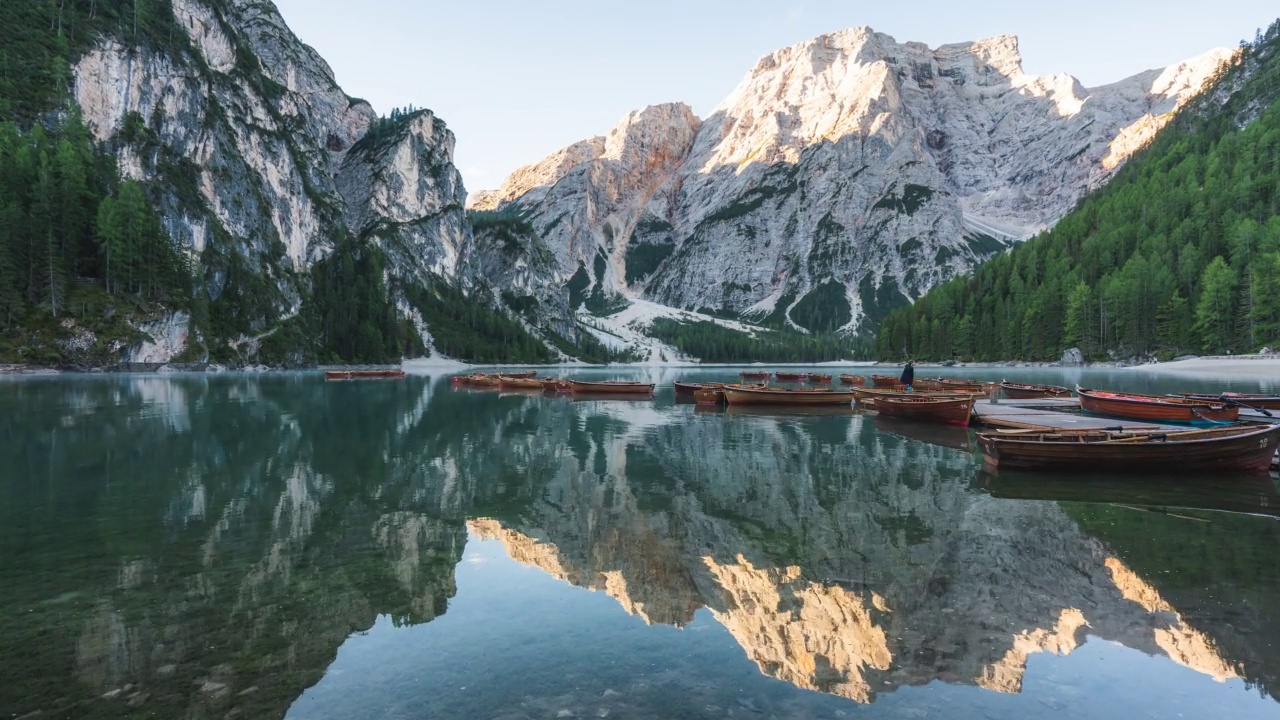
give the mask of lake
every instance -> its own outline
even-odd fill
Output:
[[[871,414],[803,415],[706,411],[674,401],[671,380],[730,380],[736,369],[574,370],[578,377],[645,379],[662,384],[654,401],[596,401],[450,389],[447,376],[326,384],[318,374],[0,377],[0,717],[81,718],[914,718],[1280,718],[1280,494],[1275,477],[1155,478],[994,474],[985,470],[968,431],[888,422]],[[955,370],[952,375],[1150,391],[1276,390],[1253,381],[1171,380],[1123,370]]]

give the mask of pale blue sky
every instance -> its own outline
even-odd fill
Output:
[[[789,3],[748,0],[651,0],[641,3],[575,0],[358,0],[275,0],[293,30],[328,60],[347,93],[369,100],[380,113],[409,104],[434,110],[457,135],[457,161],[470,191],[496,187],[508,172],[580,139],[607,132],[626,112],[653,103],[684,100],[702,117],[720,102],[763,54],[826,32],[866,24],[901,41],[916,40],[934,46],[1006,33],[1018,35],[1026,71],[1037,73],[1069,72],[1090,87],[1185,59],[1217,46],[1233,46],[1280,15],[1276,0],[1164,0],[1156,3],[1125,0],[1075,0],[1049,3],[1036,0],[910,0],[805,0]]]

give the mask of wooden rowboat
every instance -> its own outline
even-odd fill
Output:
[[[779,382],[803,382],[807,377],[807,373],[792,373],[778,372],[774,375]]]
[[[877,388],[884,388],[903,387],[904,385],[897,376],[893,376],[871,375],[872,385]]]
[[[771,377],[771,373],[767,371],[742,371],[739,376],[744,380],[767,380]]]
[[[674,382],[673,384],[677,398],[693,398],[697,391],[701,389],[712,389],[722,387],[724,383],[698,383]]]
[[[833,376],[826,374],[809,373],[807,377],[808,382],[815,384],[825,383],[830,384]]]
[[[524,371],[503,373],[499,373],[499,377],[518,379],[529,379],[536,378],[539,372],[535,370],[533,371]]]
[[[1070,398],[1071,394],[1070,389],[1058,386],[1011,383],[1007,381],[1001,381],[1000,387],[1005,398],[1016,399]]]
[[[501,383],[500,377],[484,374],[477,374],[469,377],[469,385],[477,387],[498,387]]]
[[[406,372],[399,370],[353,370],[349,371],[325,371],[325,380],[353,380],[376,379],[402,379],[406,377]]]
[[[731,405],[850,405],[853,398],[852,392],[835,390],[771,388],[756,386],[734,385],[725,385],[724,390],[727,402]]]
[[[979,398],[985,396],[981,393],[957,391],[943,391],[929,392],[909,391],[903,386],[892,388],[856,388],[852,391],[858,403],[874,407],[874,402],[877,397],[897,397],[908,396],[927,397],[947,399]]]
[[[652,396],[655,385],[642,383],[609,381],[603,382],[589,382],[570,380],[569,383],[571,392],[576,395],[585,394],[620,395]]]
[[[1271,410],[1280,410],[1280,396],[1260,394],[1225,392],[1218,395],[1186,393],[1176,393],[1175,396],[1187,399],[1206,402],[1215,404],[1222,403],[1230,404],[1234,402],[1242,405]]]
[[[541,390],[543,387],[542,381],[535,378],[530,378],[506,376],[502,376],[498,379],[501,389],[522,389]]]
[[[841,384],[848,386],[860,386],[865,385],[867,381],[864,376],[858,376],[842,374],[839,377]]]
[[[560,379],[556,378],[547,377],[540,380],[541,385],[544,392],[555,393],[560,391],[563,383]]]
[[[717,406],[721,404],[725,401],[725,395],[723,387],[714,387],[708,386],[697,389],[694,393],[695,404],[702,406]]]
[[[1153,472],[1197,472],[1209,470],[1234,470],[1263,473],[1268,472],[1273,456],[1280,445],[1280,426],[1241,425],[1231,427],[1163,433],[1144,432],[1002,433],[980,434],[978,438],[986,463],[991,466],[1032,469],[1113,470]]]
[[[911,394],[902,394],[896,396],[886,395],[875,398],[875,407],[882,415],[923,422],[929,422],[961,426],[968,426],[975,401],[974,397],[950,398],[933,397]]]
[[[1239,407],[1231,407],[1221,402],[1207,402],[1187,399],[1085,389],[1076,387],[1081,407],[1085,412],[1113,417],[1162,422],[1196,424],[1210,424],[1232,422],[1238,419]]]
[[[914,389],[925,391],[959,391],[983,394],[990,392],[989,384],[977,381],[973,381],[942,378],[927,378],[915,380]]]

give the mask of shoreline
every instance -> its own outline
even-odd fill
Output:
[[[293,368],[264,366],[227,366],[209,363],[136,363],[90,368],[62,368],[16,364],[0,364],[0,376],[53,376],[67,374],[132,374],[315,373],[333,370],[401,369],[410,374],[429,375],[498,368],[545,369],[625,369],[802,368],[901,368],[904,363],[871,361],[831,361],[816,363],[701,363],[688,362],[596,364],[570,363],[537,365],[527,364],[469,364],[444,358],[426,358],[404,361],[398,364],[319,365]],[[1068,365],[1060,362],[1003,361],[999,362],[917,362],[915,368],[934,370],[1060,369],[1067,370],[1112,369],[1157,374],[1217,374],[1233,377],[1280,378],[1280,355],[1243,355],[1195,357],[1166,362],[1135,364],[1119,361],[1107,361]]]

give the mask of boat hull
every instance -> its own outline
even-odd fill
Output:
[[[406,372],[395,370],[366,370],[364,371],[354,370],[352,371],[325,371],[325,380],[359,380],[388,379],[402,379],[406,377]]]
[[[877,388],[886,388],[905,387],[898,377],[874,375],[871,378],[873,386]]]
[[[569,381],[570,391],[576,395],[588,395],[592,394],[607,395],[652,396],[655,386],[651,384],[634,383],[592,382],[573,381]]]
[[[866,379],[862,376],[840,375],[840,383],[847,386],[861,386],[866,384]]]
[[[1039,399],[1068,398],[1072,395],[1068,388],[1055,386],[1031,385],[1002,382],[1000,388],[1004,397],[1010,399]]]
[[[767,380],[771,377],[771,373],[766,371],[744,371],[740,373],[740,377],[744,380]]]
[[[725,394],[722,387],[703,387],[695,391],[693,395],[696,404],[702,406],[718,406],[724,403],[725,399]]]
[[[844,405],[851,407],[853,393],[848,391],[829,390],[791,390],[771,388],[752,388],[725,386],[724,391],[728,405],[826,406]]]
[[[807,374],[803,373],[784,373],[780,372],[775,374],[776,379],[781,382],[802,382],[808,378]]]
[[[500,388],[505,389],[538,390],[543,389],[542,381],[536,379],[508,377],[503,376],[500,380]]]
[[[875,398],[875,408],[880,414],[900,419],[967,427],[970,421],[975,401],[973,397],[967,397],[954,399],[902,394],[900,397],[885,395]]]
[[[1212,395],[1185,393],[1178,393],[1177,396],[1182,398],[1202,401],[1214,404],[1225,402],[1230,403],[1234,402],[1258,408],[1270,410],[1280,410],[1280,396],[1256,395],[1237,393],[1225,393],[1221,395]]]
[[[1239,407],[1229,407],[1221,403],[1211,404],[1132,394],[1109,394],[1087,389],[1078,389],[1079,400],[1082,410],[1088,413],[1126,419],[1197,425],[1202,424],[1208,425],[1232,422],[1238,419]]]
[[[1268,472],[1275,452],[1280,446],[1280,426],[1227,428],[1217,431],[1183,433],[1190,439],[1158,440],[1168,434],[1153,433],[1151,441],[1142,442],[1088,441],[1083,438],[1069,442],[1042,442],[1034,436],[983,434],[978,437],[986,463],[992,467],[1037,470],[1108,470],[1132,472],[1200,472],[1208,470],[1233,470],[1262,473]],[[1119,437],[1137,437],[1131,434]]]

